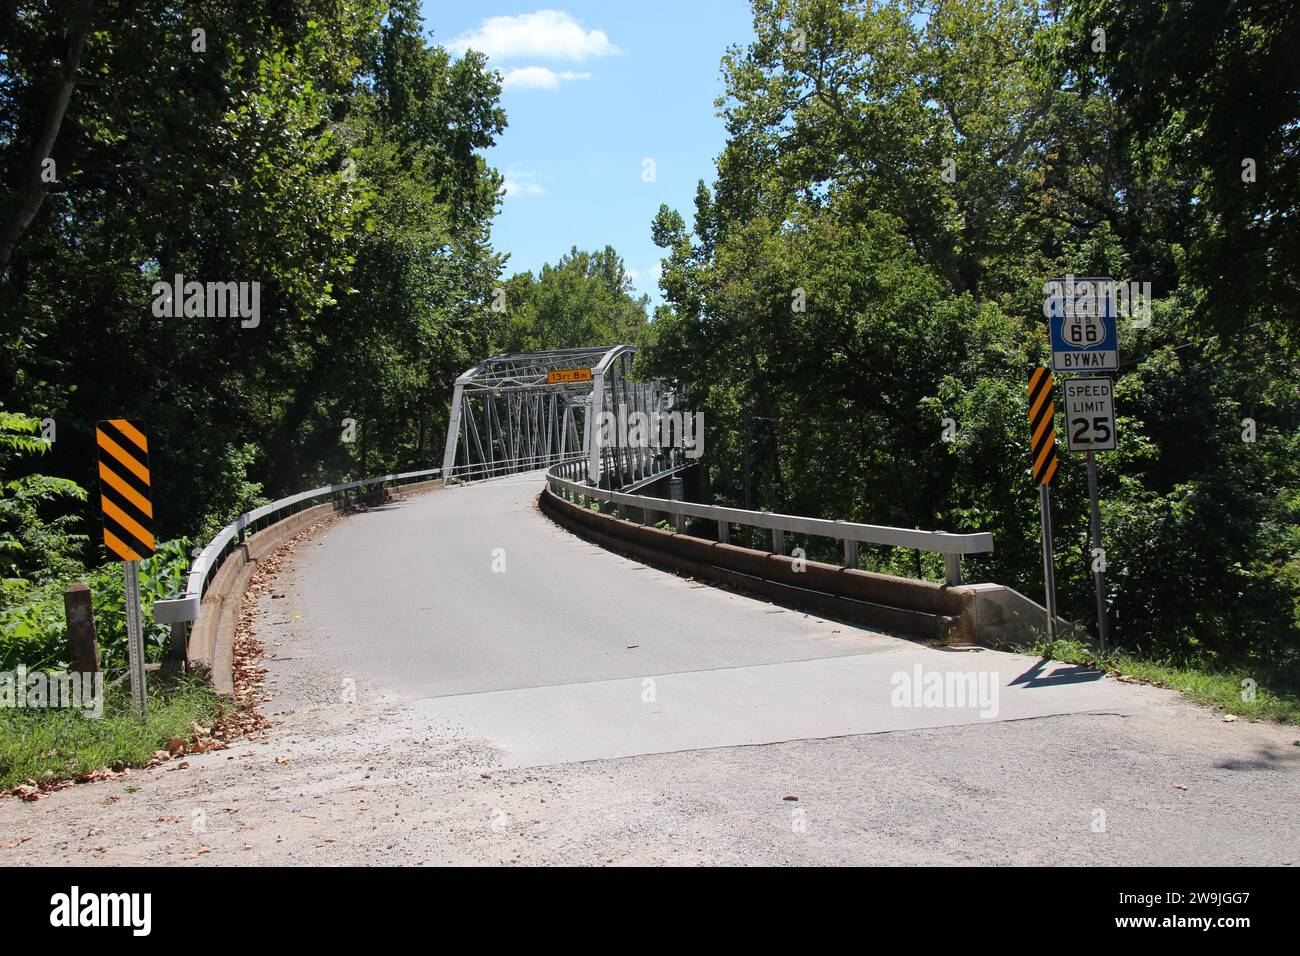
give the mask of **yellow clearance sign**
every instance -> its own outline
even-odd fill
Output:
[[[590,368],[580,368],[578,369],[570,369],[549,371],[547,380],[548,384],[566,384],[592,381],[592,372]]]
[[[1052,485],[1057,469],[1056,434],[1054,424],[1053,376],[1045,367],[1037,367],[1031,373],[1028,384],[1032,471],[1033,483],[1040,485]]]
[[[110,552],[122,560],[137,560],[151,555],[155,549],[155,540],[151,530],[153,521],[147,439],[142,422],[116,419],[98,422],[96,433],[104,543]]]

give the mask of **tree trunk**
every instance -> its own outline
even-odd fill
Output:
[[[93,0],[83,0],[74,12],[61,74],[58,83],[47,106],[40,130],[34,140],[26,168],[20,178],[20,199],[9,218],[0,227],[0,276],[7,271],[18,241],[33,221],[45,197],[47,184],[42,181],[43,163],[50,155],[58,135],[76,84],[76,78],[89,29]]]

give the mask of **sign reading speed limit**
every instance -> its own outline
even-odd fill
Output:
[[[1063,381],[1065,422],[1069,449],[1073,451],[1095,451],[1116,450],[1116,435],[1112,379],[1103,377],[1093,378],[1068,378]]]

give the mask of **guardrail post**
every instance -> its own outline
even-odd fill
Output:
[[[680,501],[684,500],[684,486],[683,481],[678,477],[674,476],[669,478],[668,482],[670,499],[674,501]],[[684,531],[685,523],[685,516],[680,513],[673,513],[673,524],[676,532],[681,533]]]
[[[165,660],[165,666],[171,669],[181,671],[185,669],[188,657],[187,644],[187,624],[183,622],[173,622],[170,626],[170,634],[169,645]]]
[[[858,541],[851,539],[844,539],[844,563],[846,567],[856,569],[858,568],[859,557],[858,548]]]
[[[956,553],[945,553],[944,556],[946,584],[950,586],[960,585],[962,582],[960,563],[960,555]]]
[[[718,520],[718,541],[721,543],[729,543],[730,533],[730,522],[723,520]]]
[[[772,528],[773,549],[773,553],[781,555],[785,554],[784,537],[784,532],[782,529]]]

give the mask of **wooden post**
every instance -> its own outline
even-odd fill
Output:
[[[100,659],[93,612],[93,594],[85,583],[74,583],[64,593],[65,615],[67,627],[67,643],[70,671],[76,673],[97,673],[100,669]]]

